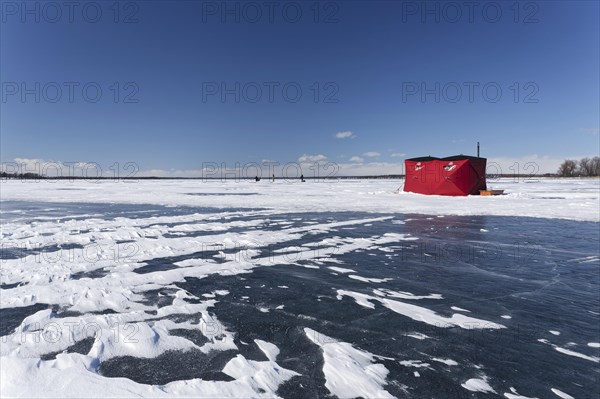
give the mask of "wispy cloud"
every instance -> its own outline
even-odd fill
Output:
[[[298,162],[301,163],[311,163],[323,161],[327,160],[327,158],[325,155],[321,154],[314,155],[304,154],[298,158]]]
[[[335,134],[335,138],[340,139],[342,139],[353,138],[357,136],[351,131],[340,131]]]
[[[362,154],[363,157],[377,157],[381,155],[380,153],[372,151],[370,151]]]
[[[404,153],[393,153],[392,152],[391,157],[403,157],[407,155]]]
[[[354,156],[350,158],[350,161],[353,162],[362,163],[364,160],[364,158],[358,156]]]

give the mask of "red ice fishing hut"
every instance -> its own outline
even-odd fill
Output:
[[[479,194],[479,190],[486,190],[486,158],[460,155],[443,158],[427,157],[412,158],[405,160],[405,178],[404,191],[409,192],[431,195],[462,196],[473,194]]]

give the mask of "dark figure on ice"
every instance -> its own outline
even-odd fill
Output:
[[[300,176],[301,182],[305,182],[303,174]]]
[[[257,182],[261,181],[260,180],[260,179],[257,175],[255,178],[256,183]]]

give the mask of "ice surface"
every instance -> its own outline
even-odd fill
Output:
[[[507,398],[546,397],[553,383],[575,395],[594,388],[585,385],[598,356],[597,330],[587,322],[597,319],[596,304],[591,296],[598,287],[596,277],[600,260],[592,225],[599,221],[599,181],[547,179],[525,184],[506,179],[494,184],[506,189],[506,196],[454,198],[395,193],[399,181],[331,181],[306,184],[180,181],[98,182],[2,182],[2,264],[0,269],[1,377],[1,397],[85,397],[103,395],[109,397],[288,397],[301,388],[303,396],[388,397],[409,394],[433,398],[453,389],[493,393],[490,383]],[[176,376],[168,383],[139,383],[132,373],[110,377],[102,373],[103,365],[140,358],[159,369],[169,369]],[[177,365],[160,363],[162,359],[192,353],[214,365],[203,378],[177,378]],[[447,259],[435,244],[449,242],[488,256],[490,247],[504,251],[501,258]],[[502,232],[507,225],[493,215],[528,216],[536,218],[530,233],[524,220],[512,221],[512,231]],[[546,380],[526,380],[541,365],[553,365]],[[563,367],[572,368],[580,385],[559,382]],[[512,373],[494,360],[504,356],[509,364],[519,363],[527,371]],[[557,343],[524,331],[529,326]],[[513,255],[524,248],[525,263],[516,261]],[[558,233],[567,237],[562,246],[552,241]],[[574,229],[547,228],[561,222]],[[587,235],[581,240],[581,224]]]

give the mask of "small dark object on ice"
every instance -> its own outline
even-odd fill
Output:
[[[488,196],[503,195],[504,191],[505,190],[480,190],[479,193],[483,196]]]

